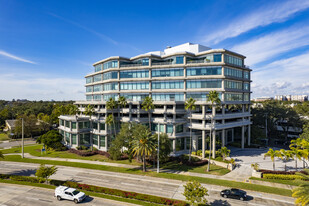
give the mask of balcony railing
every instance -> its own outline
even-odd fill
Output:
[[[174,63],[170,62],[152,62],[152,65],[171,65]]]
[[[204,63],[209,63],[204,60],[189,60],[188,59],[187,64],[191,64]]]
[[[122,64],[124,65],[120,65],[120,67],[138,67],[143,66],[147,66],[149,65],[135,64]]]

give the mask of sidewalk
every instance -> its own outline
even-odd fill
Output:
[[[250,178],[251,176],[252,168],[245,165],[240,165],[240,166],[236,168],[230,172],[222,176],[207,174],[197,173],[185,171],[181,171],[166,169],[160,169],[160,172],[167,173],[183,175],[206,178],[226,180],[230,181],[243,182],[250,184],[249,176]],[[24,157],[27,158],[32,159],[47,160],[58,161],[73,162],[90,164],[117,167],[132,169],[141,169],[141,166],[127,165],[129,164],[114,163],[97,161],[87,160],[75,159],[63,158],[41,157],[34,156],[28,153],[24,153]],[[281,188],[287,189],[291,189],[292,188],[288,185],[254,180],[254,184]],[[9,154],[3,154],[6,155],[21,155],[21,153],[11,153]],[[150,170],[155,172],[158,170],[155,168],[150,168],[147,170]]]

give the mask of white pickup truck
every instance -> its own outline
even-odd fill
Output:
[[[55,189],[55,196],[59,201],[63,199],[70,200],[74,201],[76,204],[83,201],[86,197],[85,193],[79,191],[73,188],[71,188],[64,186],[60,186]]]

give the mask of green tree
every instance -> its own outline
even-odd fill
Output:
[[[83,113],[85,113],[83,114],[89,116],[90,128],[93,129],[91,117],[93,117],[91,116],[95,114],[95,113],[93,105],[90,105],[89,103],[85,109]],[[91,152],[93,149],[93,141],[91,141]]]
[[[46,179],[46,183],[48,183],[48,178],[52,175],[56,173],[58,168],[56,166],[52,166],[50,167],[46,166],[43,164],[42,163],[37,171],[36,170],[35,176],[37,176],[37,177]]]
[[[118,106],[117,100],[116,102],[113,98],[110,98],[109,101],[106,102],[106,108],[107,110],[111,110],[112,112],[113,118],[114,134],[116,137],[116,128],[115,123],[114,108],[115,110]]]
[[[152,97],[146,96],[148,97],[145,97],[142,103],[142,109],[148,112],[149,123],[149,127],[151,131],[151,119],[150,115],[151,109],[152,111],[155,107],[154,106]],[[159,127],[158,130],[159,132]]]
[[[303,131],[301,135],[300,133],[300,138],[305,140],[308,141],[309,141],[309,124],[304,124],[303,129]]]
[[[133,132],[133,136],[132,145],[133,149],[132,151],[134,156],[141,156],[143,161],[143,172],[146,172],[146,157],[149,157],[155,149],[155,143],[150,130],[144,125],[138,124],[136,128]]]
[[[118,102],[118,103],[121,108],[122,114],[122,118],[123,116],[123,110],[126,106],[128,104],[126,98],[124,96],[120,96]]]
[[[107,131],[110,130],[108,133],[109,133],[110,139],[110,140],[114,139],[112,137],[113,133],[112,131],[112,127],[114,120],[114,116],[111,114],[109,114],[105,120],[105,122],[107,125]]]
[[[191,155],[192,151],[191,153],[192,147],[192,110],[195,110],[196,109],[196,105],[195,104],[196,100],[191,97],[185,102],[185,108],[188,112],[189,110],[190,118],[190,141],[189,156],[189,161],[191,161]]]
[[[165,133],[160,133],[159,136],[160,142],[159,147],[160,145],[159,152],[159,158],[160,162],[164,162],[168,161],[170,153],[172,152],[172,147],[169,139],[167,134]],[[153,139],[155,140],[157,139],[158,135],[159,134],[153,134]],[[155,147],[158,148],[158,145],[156,140],[155,142]],[[155,154],[155,158],[157,158],[157,154]]]
[[[276,150],[274,150],[271,148],[270,148],[267,153],[264,154],[264,158],[268,157],[268,155],[271,159],[273,163],[273,169],[275,172],[275,159],[276,157],[280,157],[280,151]]]
[[[221,153],[223,160],[224,161],[226,157],[229,157],[231,150],[230,151],[227,147],[223,147],[218,151]]]
[[[207,202],[207,198],[206,200],[205,196],[208,196],[208,190],[204,187],[198,182],[197,181],[193,181],[191,182],[187,182],[186,186],[185,184],[184,187],[184,191],[183,195],[185,196],[187,201],[188,201],[193,205],[198,205],[202,203],[206,204]]]
[[[295,159],[295,167],[296,171],[298,169],[297,164],[297,160],[301,160],[302,158],[302,150],[296,147],[294,147],[290,145],[291,153],[293,156],[294,161]]]
[[[37,124],[37,119],[35,115],[32,114],[28,116],[26,115],[21,115],[17,117],[17,120],[15,124],[15,135],[17,136],[21,136],[22,134],[22,120],[20,119],[23,119],[24,123],[24,135],[27,137],[32,137],[34,133],[38,133],[39,132],[39,128]]]
[[[306,181],[305,181],[296,188],[292,190],[292,197],[296,198],[295,203],[297,205],[305,206],[309,205],[309,185],[308,180],[309,182],[309,176],[302,173],[298,173],[298,171],[296,174],[303,177]],[[309,174],[309,170],[307,169],[303,170],[308,174]]]
[[[63,148],[63,145],[61,144],[62,136],[59,132],[55,130],[52,130],[38,137],[38,139],[36,141],[37,143],[42,144],[48,148],[55,149],[53,150],[58,150]]]
[[[279,157],[284,161],[285,165],[285,171],[287,171],[287,169],[286,164],[288,160],[289,162],[289,158],[290,160],[293,156],[292,152],[290,150],[286,150],[282,149],[281,148]]]

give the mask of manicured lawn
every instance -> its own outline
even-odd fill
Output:
[[[268,182],[278,183],[283,184],[295,186],[299,186],[299,185],[304,183],[308,183],[308,182],[300,180],[286,180],[270,179],[266,179],[260,178],[250,177],[250,179],[255,180],[263,181]]]
[[[171,161],[173,162],[168,162],[163,164],[160,168],[163,169],[167,169],[185,171],[199,173],[207,174],[220,175],[224,175],[230,172],[231,171],[227,169],[222,167],[210,164],[210,172],[206,172],[207,170],[207,165],[197,167],[189,166],[182,164],[180,164],[176,161]]]
[[[29,159],[25,158],[23,159],[17,155],[11,155],[9,156],[5,156],[5,158],[0,160],[3,161],[27,162],[32,163],[37,163],[41,164],[41,163],[53,165],[58,165],[76,167],[92,169],[115,172],[135,174],[138,175],[144,175],[156,177],[186,181],[196,180],[202,183],[216,185],[224,186],[228,188],[234,187],[240,189],[249,190],[286,196],[291,196],[291,190],[284,189],[252,184],[240,182],[208,178],[196,177],[184,175],[165,173],[148,172],[144,173],[140,170],[115,167],[99,165],[88,164],[82,163],[64,162],[60,161],[51,161],[43,160]]]
[[[0,133],[0,141],[10,140],[10,139],[6,133]]]
[[[157,204],[145,202],[145,201],[136,200],[125,198],[103,194],[92,192],[81,190],[79,190],[85,193],[87,195],[94,197],[98,197],[102,198],[109,199],[122,202],[126,202],[134,204],[142,205],[146,206],[157,205]],[[21,181],[17,181],[1,179],[0,180],[1,183],[15,184],[31,186],[44,188],[49,189],[55,189],[56,187],[57,186],[51,185],[36,183],[34,183]]]
[[[44,157],[63,158],[77,159],[97,161],[116,163],[127,164],[139,166],[141,166],[141,163],[134,160],[130,163],[129,160],[120,160],[114,161],[102,155],[95,155],[87,157],[83,157],[73,153],[71,153],[67,151],[48,151],[45,153],[41,154],[42,144],[36,144],[38,145],[25,146],[24,149],[25,153],[29,153],[34,156]],[[226,174],[231,171],[227,169],[219,166],[214,165],[210,165],[210,172],[206,172],[207,166],[207,165],[197,167],[182,165],[175,161],[171,162],[169,162],[161,165],[160,169],[166,169],[186,171],[200,173],[218,175],[222,175]],[[17,148],[14,148],[2,150],[3,154],[14,153],[21,153],[21,148],[19,147],[15,147]],[[152,167],[152,164],[151,166],[148,167]]]

